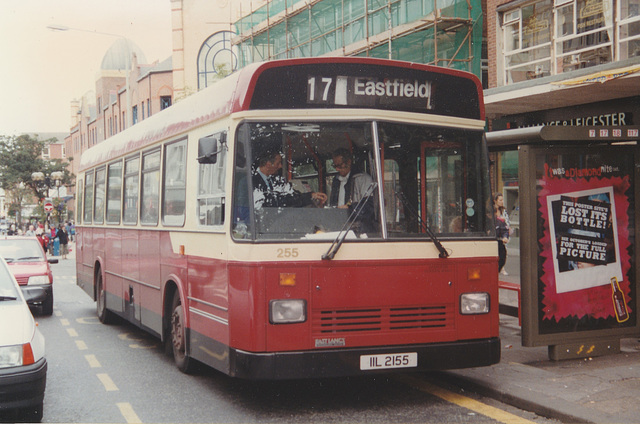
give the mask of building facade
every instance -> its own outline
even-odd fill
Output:
[[[81,156],[84,151],[133,125],[170,106],[173,102],[172,73],[171,57],[161,62],[157,61],[151,64],[144,64],[145,58],[141,50],[132,42],[123,38],[116,41],[104,56],[99,73],[96,79],[95,90],[90,90],[80,99],[71,101],[71,126],[70,133],[65,139],[65,150],[70,162],[70,171],[76,175]],[[70,212],[75,210],[75,201],[68,203]],[[69,195],[74,194],[74,187],[69,187]]]
[[[486,14],[489,87],[485,91],[485,105],[490,131],[547,125],[570,126],[636,127],[640,126],[640,0],[487,0]],[[495,192],[502,193],[515,231],[518,236],[519,209],[518,152],[511,148],[491,147],[493,158],[493,187]]]
[[[489,88],[485,93],[486,108],[492,130],[539,125],[640,125],[640,117],[638,108],[640,92],[640,0],[487,0],[487,29],[489,72]]]
[[[238,35],[234,39],[240,67],[255,62],[276,59],[317,56],[363,56],[401,60],[430,64],[468,71],[481,76],[481,61],[483,17],[480,0],[271,0],[240,19],[235,24]]]

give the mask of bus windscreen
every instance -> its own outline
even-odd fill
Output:
[[[439,237],[482,237],[491,231],[490,213],[486,208],[489,190],[480,132],[384,122],[257,122],[245,123],[238,132],[246,138],[237,141],[247,145],[241,151],[250,152],[250,160],[243,159],[244,168],[236,167],[234,207],[234,234],[238,239],[277,240],[327,240],[348,227],[350,238],[427,238],[430,230]],[[376,133],[382,154],[376,154],[374,135]]]

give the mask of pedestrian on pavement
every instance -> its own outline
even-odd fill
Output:
[[[508,217],[505,210],[503,195],[499,193],[494,196],[495,219],[496,223],[496,234],[498,241],[499,265],[499,272],[503,275],[509,275],[504,268],[507,258],[506,244],[509,242],[510,232]]]
[[[43,229],[39,227],[35,232],[37,238],[41,244],[45,252],[48,252],[48,238],[46,234],[44,233]]]
[[[67,259],[68,251],[68,242],[69,240],[67,232],[65,226],[61,223],[58,230],[57,235],[58,239],[59,237],[62,259]]]

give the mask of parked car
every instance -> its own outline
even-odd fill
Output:
[[[43,403],[46,384],[47,362],[45,356],[45,341],[36,324],[26,301],[31,296],[43,295],[37,291],[44,291],[42,287],[29,291],[27,298],[24,296],[5,261],[0,258],[0,416],[4,417],[11,413],[18,416],[18,421],[31,422],[40,422],[43,414]]]
[[[6,262],[18,283],[30,306],[40,306],[42,314],[50,316],[53,312],[53,276],[49,263],[58,263],[58,259],[47,259],[46,254],[40,242],[36,237],[18,236],[8,236],[0,238],[0,257],[4,258]]]

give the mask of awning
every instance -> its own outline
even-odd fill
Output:
[[[604,71],[580,77],[562,81],[554,82],[550,84],[559,85],[574,85],[592,83],[604,83],[611,80],[629,75],[634,73],[640,71],[640,64],[627,67]]]
[[[640,64],[636,63],[623,67],[618,67],[594,73],[586,73],[579,77],[564,79],[557,75],[556,76],[505,86],[485,90],[485,108],[486,116],[490,119],[511,115],[524,114],[539,111],[563,108],[596,103],[640,96]]]
[[[532,127],[495,131],[486,133],[487,144],[490,150],[499,150],[509,147],[513,148],[523,144],[549,144],[568,143],[605,144],[629,142],[640,142],[640,126],[627,126],[613,127],[599,126],[595,127],[589,126],[537,126]]]

